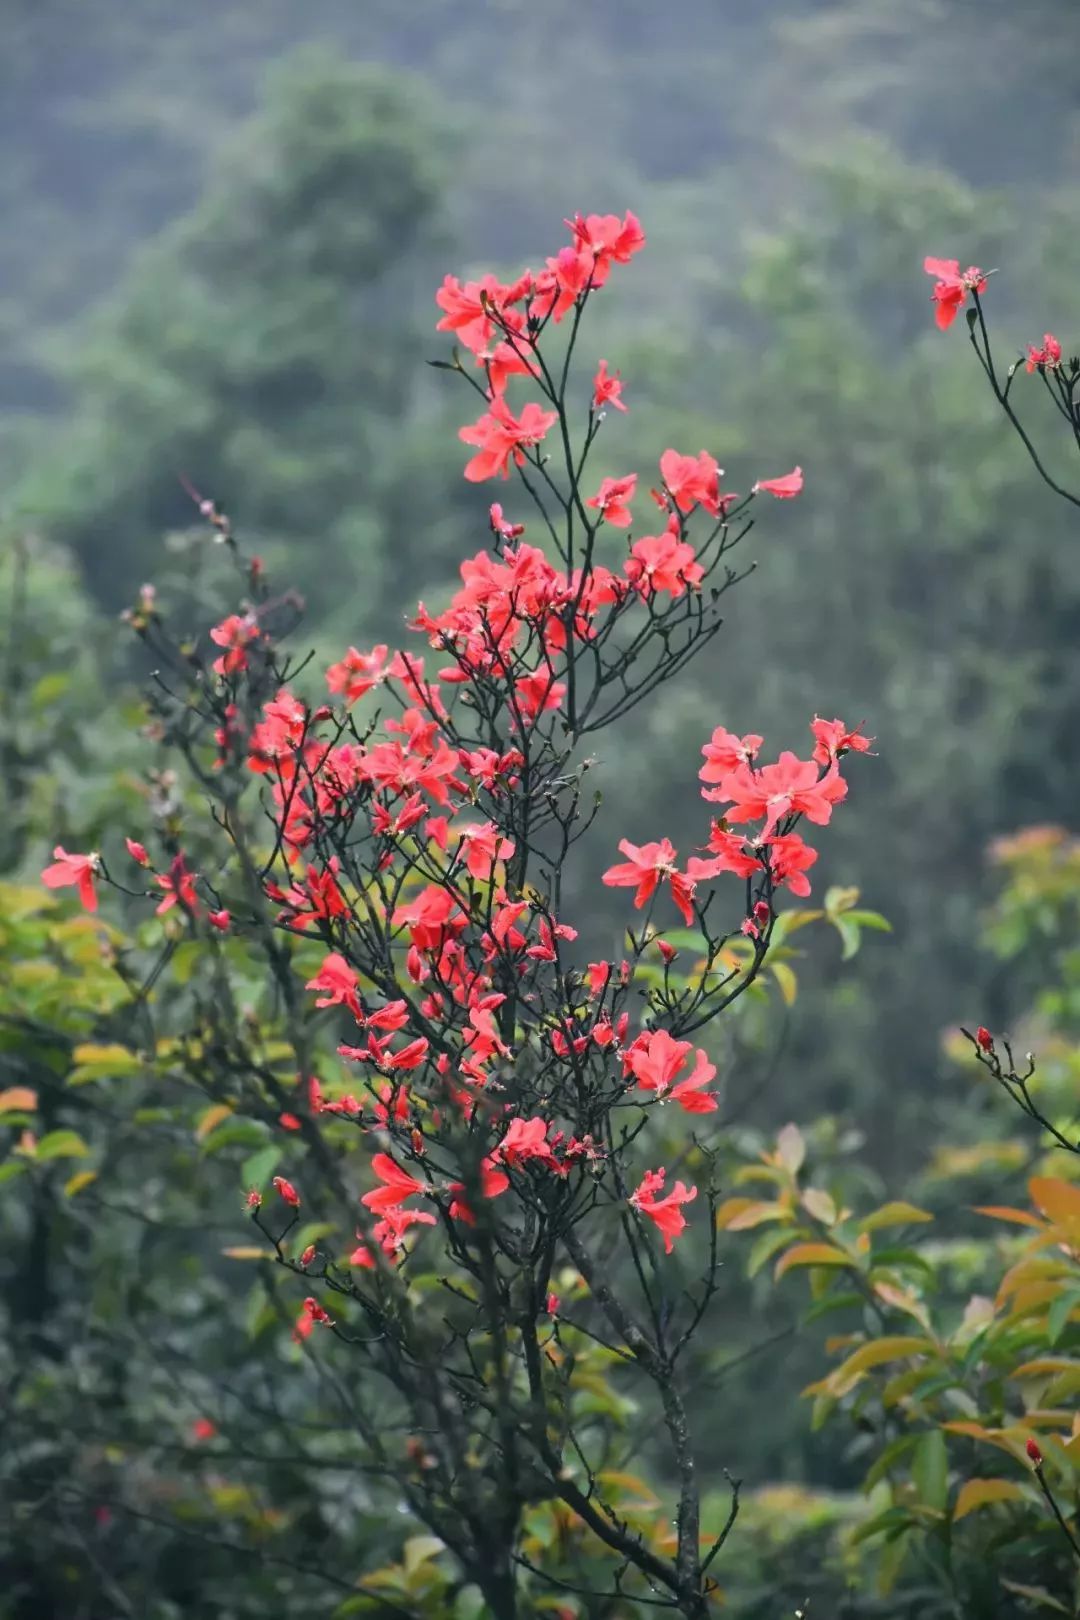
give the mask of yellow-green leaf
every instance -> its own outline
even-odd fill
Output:
[[[233,1110],[229,1104],[217,1104],[212,1106],[201,1115],[195,1130],[195,1139],[199,1141],[203,1140],[221,1123],[232,1116]]]
[[[954,1522],[961,1520],[972,1512],[994,1503],[1023,1499],[1025,1492],[1017,1482],[999,1478],[986,1479],[973,1479],[966,1481],[959,1491],[953,1513]]]
[[[744,1198],[732,1198],[724,1202],[717,1211],[716,1222],[719,1228],[733,1231],[748,1230],[765,1222],[784,1219],[787,1212],[781,1204]]]
[[[66,1197],[72,1197],[96,1180],[98,1171],[86,1169],[73,1174],[65,1184],[63,1190]]]
[[[104,1079],[120,1078],[138,1073],[143,1066],[138,1056],[120,1043],[104,1044],[84,1043],[75,1047],[72,1055],[75,1066],[67,1079],[67,1084],[74,1087]]]
[[[892,1201],[882,1206],[861,1220],[858,1224],[861,1231],[868,1232],[884,1228],[931,1221],[933,1217],[927,1212],[909,1203],[902,1201]]]
[[[841,1250],[831,1245],[822,1243],[798,1243],[787,1250],[778,1260],[774,1273],[777,1280],[788,1271],[797,1267],[828,1266],[854,1268],[855,1264],[851,1257]]]
[[[869,1342],[856,1349],[830,1376],[830,1382],[838,1382],[854,1374],[860,1374],[880,1365],[915,1354],[926,1355],[936,1353],[937,1348],[933,1341],[924,1337],[909,1335],[893,1335]]]
[[[438,1537],[431,1535],[418,1535],[406,1539],[403,1550],[403,1566],[407,1576],[412,1575],[424,1563],[439,1555],[445,1548],[444,1542]]]
[[[795,974],[788,964],[774,960],[771,964],[771,970],[785,1004],[790,1007],[794,1004],[797,998],[797,979]]]

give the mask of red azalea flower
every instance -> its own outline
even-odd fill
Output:
[[[587,506],[600,512],[603,521],[614,527],[628,527],[633,519],[629,504],[635,493],[637,478],[636,473],[620,478],[604,478],[596,495],[585,502]]]
[[[935,285],[931,295],[936,305],[936,321],[939,328],[945,330],[952,324],[965,301],[969,291],[974,290],[981,296],[985,291],[987,283],[982,271],[975,267],[970,267],[961,275],[958,260],[946,260],[927,256],[924,261],[924,271],[935,278]]]
[[[477,454],[467,463],[464,476],[474,483],[498,476],[508,478],[511,460],[521,467],[525,461],[524,451],[539,444],[557,419],[557,412],[546,412],[535,402],[526,403],[518,419],[513,416],[503,398],[499,396],[491,402],[491,408],[474,423],[461,429],[458,436],[463,442],[477,447]]]
[[[868,752],[874,739],[862,736],[861,725],[849,730],[839,718],[828,722],[816,716],[809,726],[815,738],[815,746],[812,757],[816,763],[826,767],[848,752]]]
[[[756,481],[751,490],[754,494],[765,492],[782,499],[793,498],[802,491],[804,482],[802,469],[797,465],[791,473],[776,478]]]
[[[627,412],[627,407],[622,401],[621,396],[623,385],[618,371],[611,375],[608,374],[608,362],[601,358],[593,383],[593,409],[599,413],[609,405],[623,412]]]
[[[647,1172],[639,1186],[628,1201],[634,1209],[655,1222],[663,1238],[666,1253],[671,1254],[674,1241],[687,1225],[681,1206],[692,1201],[697,1195],[696,1187],[688,1187],[680,1180],[676,1181],[674,1189],[663,1198],[657,1197],[664,1187],[665,1169]]]
[[[426,1184],[411,1175],[397,1164],[387,1153],[377,1153],[372,1157],[371,1168],[382,1184],[362,1197],[361,1202],[374,1213],[383,1214],[399,1206],[409,1197],[427,1191]]]
[[[1025,370],[1030,374],[1038,367],[1049,369],[1053,369],[1059,366],[1062,358],[1062,346],[1059,340],[1050,333],[1045,333],[1041,348],[1028,344],[1028,357]]]
[[[328,668],[326,674],[327,686],[332,694],[342,694],[346,703],[353,703],[377,686],[385,677],[386,672],[384,668],[389,648],[384,644],[379,644],[368,653],[363,653],[350,646],[342,659]]]
[[[672,895],[688,926],[692,923],[693,881],[678,872],[675,863],[677,853],[667,838],[638,846],[625,839],[619,842],[619,851],[628,857],[627,861],[613,866],[602,874],[602,881],[606,886],[635,887],[634,904],[636,909],[642,909],[653,897],[661,881],[668,880],[672,889]]]
[[[625,565],[626,576],[642,596],[669,591],[673,598],[678,598],[689,588],[698,588],[704,576],[702,567],[696,560],[696,554],[692,546],[679,538],[677,520],[673,519],[661,536],[644,536],[635,543]]]
[[[100,856],[95,852],[84,854],[69,854],[60,844],[53,849],[54,862],[43,870],[40,877],[45,886],[53,889],[66,886],[76,886],[84,909],[88,912],[96,911],[98,902],[93,880],[100,870]]]
[[[680,510],[685,513],[698,504],[713,517],[719,517],[719,479],[721,472],[715,459],[703,449],[697,457],[681,454],[669,448],[660,458],[660,470],[665,488]]]

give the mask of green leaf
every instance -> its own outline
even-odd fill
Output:
[[[863,1483],[863,1491],[867,1494],[885,1477],[894,1464],[908,1455],[914,1448],[917,1443],[918,1437],[914,1435],[905,1435],[889,1443],[871,1465],[866,1474]]]
[[[1055,1299],[1049,1310],[1047,1320],[1047,1342],[1052,1346],[1057,1344],[1070,1318],[1072,1311],[1080,1305],[1080,1293],[1075,1290],[1066,1290]]]
[[[900,1247],[891,1247],[874,1253],[874,1268],[882,1266],[905,1268],[914,1268],[933,1278],[936,1274],[934,1267],[921,1255],[913,1249]]]
[[[933,1429],[921,1435],[915,1447],[912,1464],[912,1477],[920,1505],[944,1514],[948,1496],[948,1457],[945,1437],[939,1429]]]
[[[906,1529],[910,1523],[910,1516],[903,1508],[893,1506],[888,1508],[859,1525],[850,1537],[852,1547],[883,1533],[892,1529]]]
[[[453,1620],[482,1620],[484,1612],[484,1603],[483,1596],[479,1588],[471,1584],[461,1588],[456,1597],[453,1613]]]
[[[45,1162],[63,1158],[80,1158],[89,1155],[89,1148],[81,1136],[72,1129],[62,1129],[48,1133],[38,1142],[34,1158],[39,1162]]]
[[[831,1291],[814,1303],[806,1310],[803,1321],[808,1324],[827,1314],[843,1309],[862,1307],[865,1303],[863,1297],[855,1291]]]
[[[847,914],[850,921],[854,922],[860,929],[869,929],[877,931],[892,932],[892,926],[888,919],[881,914],[873,911],[860,909],[852,911]]]
[[[887,1597],[894,1587],[899,1576],[902,1565],[907,1556],[912,1544],[909,1527],[898,1527],[887,1534],[887,1544],[878,1561],[877,1578],[877,1589],[881,1595]]]
[[[245,1189],[253,1187],[259,1189],[265,1188],[275,1171],[281,1157],[281,1147],[276,1142],[272,1142],[247,1158],[241,1167],[241,1182]]]
[[[266,1137],[266,1127],[257,1121],[242,1119],[233,1119],[212,1132],[203,1144],[203,1151],[207,1154],[214,1154],[227,1147],[236,1145],[253,1148],[263,1143]]]
[[[763,1233],[756,1239],[750,1249],[746,1265],[747,1276],[753,1278],[758,1272],[776,1252],[790,1241],[790,1231],[786,1228],[778,1230],[774,1229]]]
[[[30,693],[30,704],[36,710],[42,710],[51,706],[69,690],[72,679],[71,674],[63,671],[54,671],[43,676],[36,682]]]

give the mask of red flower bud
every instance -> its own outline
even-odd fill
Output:
[[[309,1245],[300,1256],[299,1263],[302,1268],[306,1268],[314,1260],[316,1253],[316,1249],[314,1245]]]
[[[246,1198],[247,1207],[253,1211],[261,1208],[262,1202],[262,1195],[258,1190],[253,1188],[248,1191]]]
[[[208,912],[208,920],[213,927],[223,932],[229,930],[231,919],[229,911],[225,909]]]
[[[291,1183],[281,1176],[274,1176],[272,1184],[286,1203],[292,1207],[298,1209],[301,1202],[300,1197]]]
[[[992,1035],[985,1027],[980,1025],[977,1030],[975,1038],[978,1046],[985,1053],[992,1053],[994,1049],[994,1040]]]
[[[553,1317],[558,1313],[560,1302],[559,1296],[553,1292],[549,1292],[546,1297],[545,1308],[546,1314]]]
[[[149,859],[145,847],[140,843],[130,838],[126,838],[125,842],[129,855],[139,865],[145,867],[149,866]]]
[[[1026,1442],[1026,1448],[1027,1455],[1033,1465],[1036,1469],[1041,1467],[1044,1462],[1043,1455],[1038,1445],[1033,1438],[1029,1438]]]

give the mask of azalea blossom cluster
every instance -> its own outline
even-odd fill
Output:
[[[708,1583],[689,1433],[674,1366],[717,1288],[714,1170],[707,1135],[718,1123],[717,1065],[704,1031],[756,982],[770,949],[781,894],[807,895],[816,855],[801,826],[825,827],[845,795],[844,760],[870,747],[859,728],[815,717],[809,757],[761,758],[762,738],[716,727],[693,764],[712,817],[684,864],[669,838],[618,844],[622,857],[591,880],[633,893],[613,942],[580,938],[567,897],[596,867],[575,857],[599,810],[591,739],[664,690],[720,632],[720,601],[743,576],[734,558],[760,496],[790,501],[804,488],[801,468],[733,492],[712,449],[665,447],[644,480],[616,460],[594,473],[592,457],[633,404],[632,390],[605,358],[579,354],[585,307],[644,247],[641,224],[631,214],[574,216],[564,246],[516,279],[447,277],[437,294],[438,326],[456,345],[443,367],[477,395],[479,411],[460,428],[468,484],[515,479],[487,510],[488,543],[463,562],[455,588],[418,607],[401,642],[345,647],[316,692],[281,645],[281,614],[258,560],[242,557],[232,521],[215,503],[192,494],[245,592],[203,639],[172,635],[149,587],[126,617],[170,676],[150,688],[151,733],[197,788],[195,811],[166,772],[148,783],[155,843],[128,837],[116,853],[55,851],[42,880],[96,908],[101,881],[154,904],[164,944],[151,984],[184,934],[202,939],[209,977],[182,1053],[195,1082],[227,1115],[248,1114],[271,1146],[246,1197],[250,1218],[305,1289],[294,1338],[330,1333],[351,1347],[405,1417],[391,1430],[433,1437],[396,1458],[394,1479],[501,1614],[520,1513],[535,1496],[557,1498],[631,1569],[697,1617]],[[659,1553],[599,1511],[578,1437],[567,1439],[581,1357],[603,1346],[658,1389],[680,1485],[674,1556]],[[695,1205],[709,1241],[698,1288],[657,1309],[655,1247],[670,1255]],[[391,1441],[362,1376],[355,1408],[381,1462]],[[266,1042],[250,987],[261,976],[285,1039]],[[426,1274],[444,1289],[431,1309],[416,1281]],[[480,1495],[472,1517],[460,1500],[463,1477]]]
[[[755,481],[746,497],[722,488],[723,471],[710,451],[663,451],[650,497],[659,518],[638,533],[636,472],[588,482],[588,459],[609,409],[627,411],[622,377],[602,358],[587,367],[579,448],[572,451],[574,347],[586,302],[645,245],[640,223],[632,214],[575,216],[566,247],[514,280],[446,278],[438,293],[439,327],[458,343],[452,366],[481,393],[483,412],[462,430],[470,483],[520,474],[521,513],[490,504],[490,545],[462,563],[458,587],[438,610],[421,604],[409,628],[427,649],[351,646],[327,670],[325,699],[309,701],[288,677],[256,597],[214,625],[197,683],[203,731],[193,732],[192,705],[158,714],[201,778],[234,801],[246,782],[259,792],[271,854],[241,861],[256,890],[202,874],[182,847],[156,872],[142,843],[127,839],[127,860],[153,876],[160,914],[187,928],[251,934],[262,914],[275,934],[322,948],[305,982],[310,1007],[335,1023],[337,1070],[301,1076],[276,1123],[294,1134],[329,1117],[370,1136],[373,1186],[360,1197],[353,1271],[400,1267],[417,1235],[438,1226],[455,1259],[469,1267],[471,1234],[504,1232],[498,1212],[512,1189],[515,1209],[563,1232],[601,1193],[658,1227],[669,1252],[696,1190],[649,1169],[635,1187],[608,1169],[616,1149],[613,1120],[668,1103],[694,1116],[716,1111],[713,1062],[689,1037],[752,983],[767,950],[779,889],[805,896],[816,853],[795,828],[802,819],[823,827],[846,793],[839,762],[869,741],[838,721],[813,720],[813,756],[760,763],[761,738],[717,728],[703,750],[702,797],[717,808],[706,842],[681,868],[669,839],[619,846],[626,859],[602,873],[606,886],[634,888],[634,905],[650,914],[621,957],[583,962],[575,953],[576,929],[559,911],[563,863],[596,814],[584,797],[580,740],[627,713],[681,669],[719,628],[714,600],[739,577],[728,561],[760,493],[787,500],[802,491],[802,471]],[[661,889],[701,936],[706,972],[684,979],[651,914]],[[96,906],[95,880],[112,877],[98,852],[75,856],[58,847],[44,882],[75,885],[88,910]],[[150,639],[160,631],[155,598],[144,596],[130,622]],[[663,980],[638,1011],[642,963],[659,955]],[[278,1176],[275,1189],[294,1221],[302,1203],[294,1182]],[[737,970],[723,954],[733,935],[752,947]],[[297,1331],[333,1318],[307,1301]],[[716,928],[711,916],[726,905],[732,920]],[[248,582],[263,589],[262,569],[249,565]],[[545,346],[557,336],[564,348],[556,363]],[[715,882],[738,878],[725,901]],[[517,386],[540,396],[511,404]],[[230,523],[214,522],[235,548]]]
[[[848,788],[838,765],[845,753],[869,751],[871,739],[839,720],[825,721],[817,717],[810,723],[815,745],[809,761],[784,750],[775,763],[759,766],[754,763],[764,740],[756,734],[740,737],[719,726],[702,751],[706,760],[699,772],[703,799],[724,805],[722,816],[713,820],[708,842],[702,853],[690,857],[683,873],[676,866],[677,853],[666,839],[638,847],[624,839],[619,846],[628,859],[604,872],[603,881],[608,885],[635,888],[634,904],[639,910],[652,901],[661,883],[668,883],[673,901],[688,926],[694,921],[694,901],[700,885],[727,872],[748,881],[750,896],[759,888],[740,927],[756,940],[773,913],[765,894],[785,885],[797,897],[810,894],[809,870],[819,854],[792,828],[801,815],[819,826],[828,824],[834,807],[845,798]],[[761,819],[762,827],[747,833],[732,831],[733,826]]]

